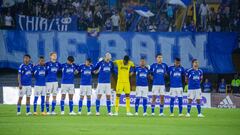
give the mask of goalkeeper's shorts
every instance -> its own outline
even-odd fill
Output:
[[[128,82],[124,83],[126,82],[117,82],[116,91],[117,94],[122,94],[123,91],[125,94],[130,94],[130,83]]]

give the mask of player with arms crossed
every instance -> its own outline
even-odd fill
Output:
[[[117,72],[118,76],[116,90],[115,110],[114,116],[118,116],[119,109],[119,105],[120,97],[123,91],[125,91],[124,92],[126,96],[126,114],[127,116],[131,116],[133,115],[130,111],[130,80],[129,76],[133,74],[134,69],[134,63],[131,61],[130,60],[129,56],[125,55],[123,60],[115,60],[114,63],[115,64],[117,68]]]
[[[182,106],[183,98],[182,100],[183,94],[182,77],[184,77],[184,69],[181,65],[180,60],[179,58],[175,58],[174,65],[169,67],[168,69],[168,73],[170,78],[170,98],[171,96],[170,105],[170,116],[173,117],[174,115],[173,111],[174,109],[174,104],[175,98],[177,95],[178,99],[178,104],[179,112],[179,116],[183,116],[182,111]]]
[[[33,69],[35,79],[34,94],[34,115],[38,115],[37,110],[37,105],[38,97],[41,96],[41,113],[42,115],[46,115],[46,113],[44,111],[44,106],[46,91],[46,83],[45,76],[46,72],[45,63],[44,57],[40,56],[39,59],[39,64],[35,65]]]
[[[74,63],[74,57],[72,56],[68,56],[67,61],[67,63],[61,65],[62,69],[62,75],[61,90],[61,94],[62,94],[60,103],[61,107],[61,115],[64,115],[64,103],[66,95],[68,92],[69,100],[69,107],[70,111],[69,115],[76,115],[76,114],[73,110],[73,96],[75,92],[74,83],[74,75],[77,71],[77,67]]]
[[[190,117],[191,105],[193,99],[196,99],[197,103],[198,117],[203,117],[205,116],[201,114],[201,100],[202,96],[201,87],[201,82],[203,78],[203,72],[200,68],[199,70],[199,63],[197,59],[193,59],[192,62],[192,68],[188,69],[186,72],[186,81],[188,84],[188,99],[187,112],[186,117]]]
[[[141,58],[140,62],[140,66],[139,66],[135,68],[136,78],[136,91],[135,108],[135,115],[138,116],[138,111],[140,100],[142,97],[143,111],[143,116],[147,116],[147,105],[148,99],[147,101],[148,95],[148,81],[149,73],[150,73],[147,67],[146,68],[146,63],[144,58]]]
[[[58,88],[57,73],[60,69],[61,68],[61,64],[58,62],[57,61],[57,54],[55,52],[51,52],[53,53],[50,53],[50,61],[46,63],[46,92],[47,90],[46,99],[46,107],[47,113],[48,115],[52,114],[50,115],[56,115],[55,111],[56,101],[56,97],[58,92]],[[52,94],[52,105],[51,112],[50,114],[49,108],[49,102],[50,94]]]
[[[98,81],[97,92],[96,107],[96,114],[97,116],[101,114],[99,112],[100,110],[100,101],[103,94],[106,94],[106,102],[108,114],[110,116],[112,116],[111,107],[111,73],[115,72],[114,71],[114,65],[112,61],[111,60],[111,54],[106,52],[104,60],[99,61],[95,66],[94,69],[95,70],[94,73],[98,74]]]
[[[33,114],[30,111],[30,97],[32,93],[32,89],[31,85],[32,81],[32,76],[33,66],[30,62],[31,58],[30,55],[26,54],[23,58],[23,62],[18,69],[18,77],[19,93],[19,97],[17,105],[17,115],[21,115],[21,104],[23,96],[26,95],[26,114],[27,116]]]
[[[159,116],[164,116],[163,110],[164,108],[164,104],[165,86],[165,76],[167,73],[167,65],[161,61],[163,60],[162,54],[157,54],[156,57],[157,62],[152,64],[150,68],[150,70],[152,77],[153,81],[152,92],[153,93],[152,98],[152,102],[151,106],[152,110],[152,114],[154,117],[155,113],[155,105],[157,96],[160,95],[160,112]]]
[[[78,114],[81,115],[82,108],[84,96],[87,96],[87,115],[91,115],[91,103],[92,87],[92,80],[93,68],[94,70],[92,63],[91,65],[91,60],[89,57],[87,60],[86,58],[85,64],[80,65],[78,68],[78,72],[80,72],[81,79],[80,84],[80,94],[79,107]]]

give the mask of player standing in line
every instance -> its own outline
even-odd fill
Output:
[[[26,115],[28,116],[32,114],[30,111],[30,97],[32,93],[32,86],[31,88],[32,80],[32,76],[33,66],[30,62],[31,58],[30,55],[26,54],[23,58],[23,62],[18,69],[18,78],[19,92],[19,96],[17,106],[17,115],[21,115],[21,104],[23,96],[26,95]]]
[[[58,62],[57,61],[57,54],[55,52],[51,52],[53,53],[50,53],[50,61],[46,63],[46,89],[47,93],[46,98],[46,107],[47,113],[48,115],[53,114],[51,115],[56,115],[55,111],[56,101],[56,97],[58,92],[58,88],[57,73],[60,69],[61,68],[61,64]],[[50,94],[52,94],[52,105],[51,112],[50,114],[49,107],[49,102]]]
[[[37,110],[37,105],[38,97],[41,96],[41,113],[42,115],[46,115],[46,113],[44,111],[44,106],[46,91],[46,83],[45,76],[46,72],[45,63],[44,57],[40,56],[42,57],[39,57],[39,64],[35,65],[33,69],[35,79],[34,94],[34,115],[38,115]]]
[[[196,99],[197,103],[198,117],[203,117],[205,116],[201,114],[201,100],[202,96],[201,87],[201,82],[203,78],[203,72],[200,68],[199,70],[199,63],[197,59],[193,59],[192,62],[192,68],[191,68],[186,71],[186,82],[188,82],[188,99],[187,112],[186,117],[190,117],[191,105],[193,99]]]
[[[120,97],[123,91],[125,91],[124,92],[126,96],[126,114],[127,116],[131,116],[133,115],[130,111],[130,81],[130,77],[133,73],[134,69],[134,63],[131,61],[130,60],[129,56],[125,55],[123,60],[115,60],[114,63],[116,65],[117,69],[118,79],[117,78],[116,94],[115,107],[115,111],[114,115],[117,116],[118,116],[119,108],[119,103]]]
[[[183,116],[182,111],[182,106],[183,98],[182,100],[183,94],[182,77],[184,77],[184,72],[185,72],[183,67],[182,67],[180,62],[181,62],[179,58],[175,58],[174,65],[169,67],[168,69],[168,73],[170,78],[170,98],[171,96],[170,105],[170,116],[173,117],[174,115],[173,111],[174,109],[174,103],[176,95],[178,98],[178,104],[179,112],[179,116]]]
[[[73,110],[73,96],[75,92],[74,83],[74,76],[77,71],[77,67],[74,63],[74,57],[72,56],[68,56],[67,61],[67,63],[63,64],[62,65],[62,75],[61,90],[61,94],[62,94],[60,103],[61,107],[61,115],[64,115],[64,103],[66,95],[68,92],[69,100],[69,107],[70,111],[69,115],[76,115],[76,114]]]
[[[163,110],[164,108],[164,104],[165,86],[165,76],[167,73],[167,65],[161,61],[163,60],[162,54],[157,54],[156,57],[157,62],[152,64],[150,68],[150,70],[152,77],[153,81],[152,92],[153,93],[152,98],[152,102],[151,106],[152,110],[152,114],[154,117],[155,113],[155,105],[157,96],[160,95],[160,112],[159,116],[164,116]]]
[[[81,115],[82,108],[84,96],[87,96],[87,115],[91,115],[91,103],[92,87],[92,80],[93,68],[94,70],[92,63],[91,65],[91,60],[89,57],[85,62],[85,64],[80,65],[78,68],[78,72],[80,72],[81,79],[80,84],[80,94],[79,107],[78,114]]]
[[[146,68],[146,63],[144,58],[141,58],[140,62],[140,66],[139,66],[135,68],[136,78],[136,91],[135,108],[135,115],[138,116],[138,110],[141,97],[142,97],[143,109],[143,116],[147,116],[147,105],[148,99],[147,101],[148,95],[148,81],[149,73],[150,73],[147,67]]]
[[[99,112],[100,110],[100,101],[103,94],[106,94],[106,102],[108,114],[110,116],[112,116],[111,107],[111,73],[115,72],[114,71],[114,65],[112,61],[111,60],[111,54],[106,52],[104,60],[99,61],[95,66],[94,69],[95,70],[94,73],[98,74],[98,81],[97,92],[96,107],[96,114],[97,116],[101,114]]]

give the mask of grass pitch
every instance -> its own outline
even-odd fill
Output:
[[[191,118],[177,117],[177,109],[175,109],[175,117],[169,117],[169,108],[165,108],[166,117],[152,116],[143,117],[141,111],[139,112],[139,116],[127,117],[125,114],[125,108],[120,108],[120,115],[110,117],[106,115],[106,107],[101,107],[101,116],[94,116],[96,115],[88,116],[86,114],[86,108],[83,108],[82,116],[68,116],[68,106],[66,106],[65,112],[66,112],[65,116],[25,116],[25,106],[22,106],[22,116],[16,116],[16,105],[0,105],[0,135],[99,135],[167,135],[213,135],[239,135],[240,131],[240,109],[203,109],[203,114],[207,117],[203,118],[197,118],[196,111],[196,107],[192,107]],[[95,113],[95,109],[93,106],[92,109],[93,114]],[[56,112],[60,113],[58,105]],[[75,106],[75,112],[77,112],[77,106]],[[158,112],[160,108],[156,108],[156,112]],[[150,115],[150,108],[147,109]],[[141,106],[138,110],[142,110]],[[184,107],[184,114],[186,110]],[[132,107],[132,112],[134,110]]]

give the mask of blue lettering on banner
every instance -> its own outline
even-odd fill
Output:
[[[58,53],[58,58],[61,63],[65,62],[68,55],[74,55],[76,63],[83,63],[86,58],[88,57],[92,58],[93,62],[96,63],[100,57],[104,56],[105,52],[109,52],[113,55],[113,60],[123,58],[124,55],[128,54],[135,63],[138,64],[141,57],[144,56],[149,65],[155,61],[155,55],[160,52],[163,54],[163,61],[170,65],[174,62],[174,58],[177,57],[181,58],[182,66],[186,68],[191,68],[191,60],[194,58],[198,59],[200,63],[200,67],[206,72],[211,73],[231,73],[235,71],[232,62],[231,53],[237,46],[237,33],[173,33],[130,33],[132,32],[101,33],[97,38],[88,36],[86,32],[32,32],[16,31],[0,30],[0,67],[17,68],[22,61],[22,56],[26,53],[31,54],[33,63],[37,63],[38,56],[42,55],[48,58],[50,52],[54,51]]]

